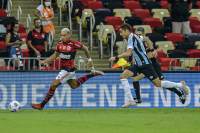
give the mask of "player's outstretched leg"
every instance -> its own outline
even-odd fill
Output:
[[[79,79],[72,79],[68,80],[68,83],[72,89],[76,89],[77,88],[91,78],[98,76],[104,75],[105,74],[101,71],[93,70],[88,74],[83,76],[78,78]]]
[[[172,91],[178,95],[181,102],[184,104],[186,100],[187,96],[189,92],[189,88],[186,84],[185,81],[181,81],[180,83],[177,83],[165,80],[160,81],[159,79],[155,79],[153,82],[156,87],[160,87],[165,88],[171,91]]]
[[[133,99],[136,101],[136,103],[140,104],[138,103],[142,103],[140,92],[140,86],[139,81],[133,81],[133,85],[135,92],[136,96],[137,97]]]
[[[36,109],[41,110],[43,109],[46,103],[48,103],[48,102],[53,96],[57,87],[61,84],[60,80],[58,79],[59,80],[54,80],[51,85],[48,91],[48,92],[45,97],[43,101],[39,104],[32,104],[32,108]]]

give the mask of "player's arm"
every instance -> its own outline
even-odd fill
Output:
[[[41,64],[48,64],[56,59],[59,55],[59,53],[55,51],[54,54],[51,55],[51,56],[44,60],[40,61]]]
[[[117,56],[117,58],[122,58],[131,56],[132,52],[132,49],[130,48],[128,49],[127,50],[127,51]]]
[[[88,66],[90,67],[94,67],[93,62],[91,58],[90,53],[87,46],[84,45],[83,44],[81,49],[85,52],[85,54],[88,59]]]
[[[113,61],[114,61],[120,58],[128,57],[131,56],[132,52],[132,48],[128,48],[127,51],[117,56],[113,57],[112,57],[108,60]]]
[[[84,51],[87,58],[90,59],[91,59],[90,53],[87,46],[83,45],[82,46],[81,50],[83,50]]]

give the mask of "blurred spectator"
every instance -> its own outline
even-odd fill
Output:
[[[34,14],[42,20],[42,24],[44,32],[47,33],[51,33],[53,35],[55,34],[55,30],[54,25],[52,21],[52,20],[54,17],[54,12],[52,7],[51,6],[51,1],[49,0],[44,0],[43,3],[40,4],[37,8],[37,12]]]
[[[44,34],[41,24],[41,20],[37,18],[35,19],[34,20],[34,24],[35,28],[31,31],[28,34],[27,41],[29,42],[27,43],[29,48],[29,55],[32,57],[36,57],[40,58],[41,57],[45,57],[46,51],[47,53],[48,41],[48,36],[45,32]],[[38,66],[38,63],[36,63],[36,66]],[[31,65],[33,65],[32,63]]]
[[[23,43],[18,33],[19,28],[19,24],[18,23],[14,24],[14,25],[13,29],[8,32],[6,36],[6,45],[8,46],[9,56],[9,57],[13,58],[13,62],[12,62],[14,66],[14,67],[21,68],[23,67],[23,64],[21,59],[22,57],[21,49],[20,47],[22,44]]]
[[[171,11],[172,23],[172,31],[175,33],[180,33],[187,34],[191,33],[190,25],[188,19],[190,15],[190,13],[189,12],[192,7],[192,3],[191,0],[169,0],[169,7]]]

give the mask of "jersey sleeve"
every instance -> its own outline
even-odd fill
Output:
[[[28,34],[27,39],[27,41],[31,41],[32,39],[32,32],[31,30]]]
[[[83,43],[82,45],[79,41],[75,41],[74,44],[75,49],[81,49],[83,47]]]
[[[127,49],[131,49],[129,48],[133,49],[134,42],[134,38],[132,37],[133,38],[129,38],[128,41]]]

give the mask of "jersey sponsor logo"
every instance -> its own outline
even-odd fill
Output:
[[[66,55],[62,53],[61,53],[59,57],[62,59],[71,59],[71,55],[68,54]]]

